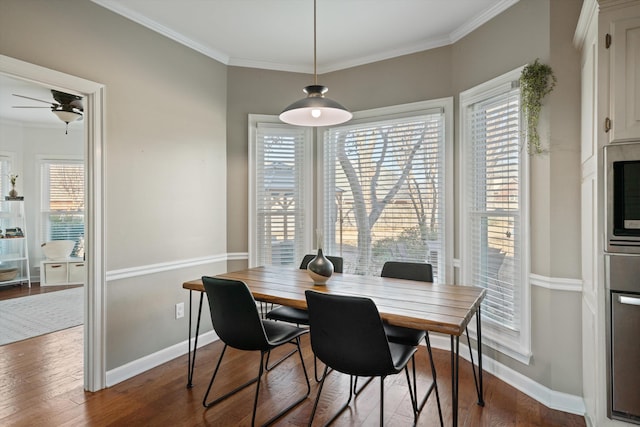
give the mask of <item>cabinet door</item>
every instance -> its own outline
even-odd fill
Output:
[[[610,142],[638,140],[640,136],[640,17],[612,21],[610,26],[611,34],[610,58],[611,110],[612,128],[610,134]]]

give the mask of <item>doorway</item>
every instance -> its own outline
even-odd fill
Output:
[[[105,281],[104,250],[105,240],[103,218],[104,220],[104,165],[103,151],[104,147],[104,85],[5,56],[0,55],[0,74],[20,80],[28,81],[60,91],[84,97],[84,119],[85,203],[85,254],[87,262],[84,308],[84,388],[89,391],[96,391],[106,387],[105,338]]]

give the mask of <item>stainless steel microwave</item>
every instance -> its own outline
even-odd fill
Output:
[[[640,142],[620,144],[622,143],[610,144],[604,148],[605,171],[606,205],[605,217],[607,233],[606,251],[617,253],[640,253]]]

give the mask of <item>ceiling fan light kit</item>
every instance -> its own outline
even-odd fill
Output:
[[[351,119],[353,114],[337,102],[323,96],[329,89],[325,86],[317,84],[316,35],[316,0],[314,0],[314,84],[306,87],[302,90],[307,93],[307,97],[297,101],[285,108],[279,116],[280,120],[289,124],[301,126],[328,126],[343,123]]]
[[[50,107],[42,107],[18,106],[13,108],[50,108],[53,113],[63,122],[66,124],[65,134],[68,134],[68,127],[69,123],[83,119],[83,111],[82,98],[81,96],[69,94],[52,89],[50,90],[55,101],[53,102],[43,100],[22,95],[14,94],[12,95],[19,97],[45,103],[50,105]]]

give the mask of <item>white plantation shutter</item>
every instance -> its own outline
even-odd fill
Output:
[[[519,88],[512,88],[467,106],[467,134],[470,141],[465,141],[467,152],[466,212],[470,235],[464,237],[470,239],[471,259],[465,260],[470,264],[472,284],[486,288],[487,294],[483,304],[483,316],[500,325],[514,331],[521,330],[522,262],[521,185],[520,101]]]
[[[324,238],[325,254],[343,256],[345,272],[369,275],[379,275],[384,262],[390,260],[432,263],[436,283],[444,277],[444,176],[445,116],[441,107],[428,111],[414,112],[403,117],[379,118],[332,128],[324,132]],[[359,233],[360,228],[370,228],[370,233]]]
[[[306,188],[310,183],[308,165],[310,152],[308,148],[311,143],[308,139],[308,131],[303,128],[275,123],[257,123],[255,147],[255,222],[254,229],[256,245],[255,261],[256,265],[298,265],[304,254],[308,243],[305,238],[306,232],[314,218],[304,214],[314,194],[307,192]]]
[[[41,214],[42,220],[41,238],[43,242],[51,240],[73,240],[77,241],[84,236],[84,164],[79,161],[46,160],[42,162],[41,168],[42,208]]]

